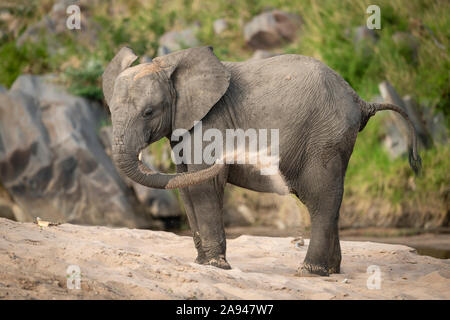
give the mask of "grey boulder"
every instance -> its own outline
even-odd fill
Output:
[[[417,63],[418,61],[418,56],[420,44],[419,40],[410,33],[406,32],[397,32],[392,35],[392,38],[395,44],[400,47],[400,50],[406,50],[408,51],[404,53],[414,62]]]
[[[82,224],[136,227],[150,227],[152,223],[150,218],[137,214],[133,208],[131,195],[119,176],[112,162],[103,149],[97,135],[98,126],[105,115],[100,107],[90,103],[85,99],[68,94],[65,90],[51,83],[51,77],[22,75],[15,82],[9,92],[0,94],[0,178],[4,186],[17,204],[33,218],[38,217],[55,222],[68,222]]]
[[[353,29],[354,36],[353,34],[353,40],[354,44],[358,45],[362,43],[363,42],[375,43],[378,41],[378,37],[375,31],[371,29],[369,29],[365,26],[360,26]]]
[[[254,60],[265,59],[273,57],[279,55],[274,53],[273,53],[269,51],[265,50],[263,50],[259,49],[255,51],[250,59],[250,60]]]
[[[226,20],[222,18],[223,19],[218,19],[213,22],[213,27],[214,33],[218,35],[222,33],[228,28],[228,24]]]
[[[196,47],[200,45],[200,43],[196,36],[196,33],[198,29],[197,25],[192,27],[184,30],[178,31],[171,31],[164,34],[159,40],[159,46],[157,54],[158,56],[162,56],[172,52],[192,47]]]
[[[428,128],[426,127],[417,104],[415,102],[410,96],[406,96],[402,99],[391,84],[387,81],[384,81],[379,84],[379,90],[385,102],[394,104],[404,109],[413,123],[417,133],[418,141],[422,148],[430,148],[433,144]],[[407,144],[409,140],[409,130],[403,118],[395,112],[389,112],[387,116],[387,120],[383,123],[386,136],[383,143],[392,158],[396,158],[406,153],[408,148]]]
[[[18,38],[16,43],[19,48],[27,42],[37,43],[42,40],[44,35],[48,48],[51,53],[57,51],[61,46],[56,36],[64,34],[66,36],[71,36],[75,37],[77,42],[89,45],[94,45],[97,40],[97,35],[99,31],[99,26],[89,18],[88,9],[90,5],[88,1],[76,0],[60,0],[54,4],[50,12],[42,17],[42,19],[28,26],[22,34]],[[80,9],[80,29],[69,29],[67,26],[68,17],[67,8],[71,5],[77,5]],[[74,12],[68,11],[72,14]]]
[[[247,45],[255,49],[268,49],[277,47],[286,42],[291,42],[296,38],[297,32],[301,24],[301,17],[278,10],[273,10],[271,11],[265,12],[255,17],[248,23],[244,26],[244,37]]]

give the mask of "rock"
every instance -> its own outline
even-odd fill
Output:
[[[445,118],[443,113],[437,111],[432,107],[424,107],[423,110],[423,117],[427,128],[431,136],[434,143],[445,145],[448,141],[448,130],[445,123]]]
[[[111,160],[104,151],[97,136],[97,128],[106,114],[98,105],[92,104],[85,99],[68,94],[65,90],[51,83],[52,77],[22,75],[16,80],[7,94],[0,94],[0,178],[4,186],[17,204],[32,217],[40,216],[44,220],[55,222],[70,222],[74,223],[133,227],[150,227],[152,222],[150,218],[138,214],[132,207],[132,196],[120,178]]]
[[[172,219],[181,217],[182,213],[177,199],[173,192],[168,190],[152,189],[136,183],[133,183],[133,188],[135,192],[137,197],[142,204],[145,205],[152,217],[156,219],[165,219],[169,218]]]
[[[10,212],[9,214],[5,212],[9,217],[0,214],[1,217],[4,217],[12,220],[24,222],[29,222],[33,221],[34,217],[33,217],[29,214],[21,209],[20,206],[15,203],[11,201],[8,201],[4,199],[0,199],[1,206],[3,206],[3,209]],[[11,218],[11,214],[12,212],[12,216]],[[2,211],[1,208],[0,211]]]
[[[158,48],[157,55],[160,56],[166,55],[172,52],[171,51],[171,50],[164,45],[162,45]]]
[[[256,50],[250,59],[251,60],[255,60],[264,59],[272,57],[279,55],[274,53],[273,53],[269,51],[265,50],[257,49],[259,50]]]
[[[16,220],[14,212],[10,205],[4,202],[3,199],[0,199],[0,217],[5,218],[12,220]]]
[[[112,126],[110,125],[105,125],[100,128],[98,132],[98,136],[101,143],[107,155],[111,158],[112,158],[112,150],[111,141],[113,141],[112,132]]]
[[[305,245],[305,241],[304,241],[303,237],[299,237],[295,238],[290,242],[294,244],[296,248],[297,248],[301,247]]]
[[[405,108],[407,112],[415,127],[419,142],[424,148],[428,149],[433,146],[433,141],[429,131],[424,120],[423,121],[422,113],[416,101],[415,101],[411,95],[407,95],[402,98],[402,100]]]
[[[152,58],[146,55],[144,55],[140,58],[139,62],[142,64],[144,63],[148,63],[152,62]]]
[[[78,0],[58,0],[52,7],[51,12],[58,13],[66,13],[67,7],[71,5],[76,5],[81,6],[82,4],[84,8],[84,6],[86,1]]]
[[[379,90],[385,102],[394,104],[404,109],[413,123],[417,133],[419,143],[422,147],[427,148],[431,147],[432,143],[427,128],[425,127],[416,103],[412,101],[412,97],[406,97],[406,104],[400,97],[393,87],[387,80],[379,84]],[[386,136],[384,142],[385,146],[392,158],[396,158],[407,152],[410,133],[406,122],[403,117],[395,112],[389,112],[388,119],[384,123]]]
[[[213,24],[214,33],[218,35],[222,33],[228,28],[228,24],[226,20],[224,19],[218,19],[214,21]]]
[[[27,27],[27,28],[18,38],[16,43],[19,48],[27,42],[36,43],[40,41],[45,40],[47,44],[50,53],[54,53],[60,48],[60,44],[57,39],[56,36],[63,34],[73,36],[75,37],[77,42],[88,45],[93,45],[96,43],[99,26],[89,19],[86,1],[74,0],[60,0],[53,5],[52,10],[39,21]],[[81,17],[80,22],[80,29],[69,29],[67,26],[67,21],[68,15],[66,11],[70,5],[78,5],[80,8],[80,13]],[[45,34],[45,39],[41,37]]]
[[[5,37],[10,36],[13,38],[17,38],[25,23],[24,19],[17,15],[13,15],[9,10],[0,10],[0,39],[3,39]],[[19,10],[23,10],[22,5],[18,4],[14,4],[14,8]]]
[[[229,203],[229,206],[225,207],[224,212],[225,210],[224,219],[224,224],[228,227],[245,226],[249,226],[255,223],[256,218],[253,212],[244,204],[240,204],[236,206]]]
[[[158,57],[175,51],[192,47],[196,47],[200,45],[200,43],[196,36],[196,33],[198,29],[197,25],[192,27],[184,30],[178,31],[173,31],[165,33],[159,40]]]
[[[373,54],[374,45],[377,43],[378,37],[375,31],[371,29],[369,29],[365,26],[361,26],[353,29],[353,40],[355,51],[359,54],[361,54],[364,58],[369,59]]]
[[[363,42],[367,41],[370,43],[376,43],[378,39],[378,37],[375,31],[371,29],[369,29],[365,26],[360,26],[355,28],[354,28],[353,32],[354,34],[353,38],[353,42],[357,45]]]
[[[292,42],[296,36],[301,24],[301,17],[278,10],[272,10],[274,11],[265,12],[255,17],[248,23],[244,27],[244,37],[247,44],[254,49],[270,49],[279,46],[284,42]]]
[[[139,184],[130,179],[119,170],[118,171],[122,178],[130,188],[132,188],[138,200],[149,214],[156,219],[180,218],[182,214],[178,201],[173,191],[169,190],[153,189]],[[103,145],[107,154],[111,156],[112,149],[111,145],[113,140],[112,133],[112,126],[105,126],[100,129],[99,135]],[[149,152],[143,152],[143,156],[142,160],[144,164],[152,170],[156,170]]]
[[[403,53],[413,62],[416,63],[418,62],[418,52],[420,45],[420,41],[411,34],[407,32],[395,32],[392,36],[393,41],[400,47],[401,52],[405,50],[408,51]]]
[[[306,254],[307,250],[300,250],[291,244],[292,238],[243,236],[227,241],[227,258],[233,269],[225,270],[193,263],[196,256],[196,251],[191,237],[180,236],[167,232],[99,227],[90,227],[67,224],[40,228],[33,223],[20,223],[0,218],[0,263],[2,267],[0,296],[10,299],[236,299],[311,299],[315,298],[390,299],[400,296],[410,299],[450,299],[450,279],[449,275],[450,261],[418,255],[405,246],[369,242],[341,241],[342,253],[342,274],[335,274],[329,277],[302,278],[293,276]],[[369,277],[368,269],[369,265],[376,265],[381,272],[380,290],[369,290],[367,285]],[[69,290],[67,284],[73,283],[67,277],[67,270],[72,264],[80,268],[81,276],[80,282],[81,290]],[[305,246],[309,245],[309,240],[305,239]],[[350,283],[342,282],[348,278]]]
[[[400,120],[394,120],[391,118],[389,122],[384,124],[385,130],[385,135],[386,135],[384,139],[383,144],[386,149],[391,157],[393,159],[397,158],[406,153],[408,149],[407,140],[405,140],[405,135],[397,126]]]
[[[304,229],[310,225],[310,220],[308,211],[293,195],[281,196],[274,194],[256,192],[233,186],[229,186],[225,195],[224,208],[224,222],[226,226],[231,227],[254,225],[259,225],[272,226],[282,230],[290,228],[295,228]]]

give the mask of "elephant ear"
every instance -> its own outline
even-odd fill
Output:
[[[228,88],[230,80],[230,73],[213,53],[212,47],[198,47],[184,50],[153,59],[164,69],[169,70],[168,75],[172,80],[177,96],[175,107],[172,119],[172,130],[180,128],[190,130],[193,126],[195,121],[201,120],[226,92]]]
[[[117,77],[120,73],[126,69],[138,58],[131,49],[127,47],[123,47],[116,55],[108,65],[105,70],[102,77],[102,82],[103,91],[107,104],[110,105],[110,102],[113,95],[114,88],[114,84]]]

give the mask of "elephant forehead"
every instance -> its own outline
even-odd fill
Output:
[[[135,75],[134,74],[133,80],[136,81],[136,80],[149,74],[158,72],[162,70],[162,69],[159,63],[157,62],[151,62],[153,63],[149,63],[137,66],[138,68]]]

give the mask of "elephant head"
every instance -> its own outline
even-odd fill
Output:
[[[228,88],[230,79],[230,73],[215,56],[210,47],[203,47],[184,50],[156,58],[152,62],[131,66],[137,57],[130,48],[125,47],[120,50],[107,67],[103,75],[103,90],[106,101],[110,109],[113,127],[113,158],[119,168],[131,179],[146,186],[154,188],[180,188],[199,183],[210,179],[219,173],[224,165],[217,163],[206,169],[196,172],[189,173],[167,174],[152,171],[140,162],[140,152],[151,143],[170,135],[172,131],[179,128],[189,130],[193,127],[194,121],[202,119],[224,94]]]

